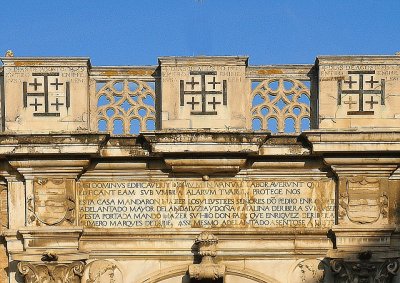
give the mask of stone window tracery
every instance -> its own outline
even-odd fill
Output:
[[[152,83],[147,83],[143,81],[131,79],[119,79],[121,80],[98,81],[96,85],[97,116],[98,130],[102,132],[107,132],[120,135],[127,134],[137,134],[141,131],[151,130],[155,130],[155,94],[154,89],[149,85]]]
[[[252,107],[251,111],[252,117],[252,126],[253,130],[269,130],[274,133],[297,133],[310,128],[310,90],[302,81],[286,78],[271,78],[257,83],[251,93],[252,103]]]

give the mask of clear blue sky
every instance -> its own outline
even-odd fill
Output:
[[[157,57],[169,55],[249,55],[251,65],[265,64],[312,63],[317,55],[336,54],[393,54],[400,49],[400,0],[327,1],[323,0],[306,1],[228,0],[195,0],[101,1],[81,0],[23,1],[14,0],[1,2],[0,15],[0,53],[2,57],[7,49],[12,49],[16,56],[90,56],[93,65],[150,65],[157,64]]]

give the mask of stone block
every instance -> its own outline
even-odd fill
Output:
[[[72,132],[89,130],[88,117],[88,76],[89,58],[50,58],[6,57],[1,59],[4,65],[4,75],[5,79],[3,109],[5,109],[4,117],[4,127],[6,132],[27,133]]]
[[[166,121],[173,120],[189,120],[190,124],[185,128],[209,128],[216,129],[235,128],[244,129],[251,124],[249,95],[250,93],[246,88],[245,77],[245,73],[248,57],[230,56],[222,56],[220,57],[163,57],[159,58],[161,69],[161,83],[163,120],[162,129],[173,128],[176,124],[170,124]]]
[[[400,56],[321,56],[317,58],[319,82],[319,129],[337,128],[342,129],[350,127],[355,128],[398,128],[399,124],[396,118],[400,112],[398,106],[400,103]]]

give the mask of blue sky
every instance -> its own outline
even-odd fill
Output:
[[[400,0],[372,1],[368,0],[358,1],[320,1],[204,0],[95,1],[90,0],[48,1],[15,0],[2,3],[0,11],[0,56],[8,49],[12,49],[16,56],[90,56],[93,65],[157,65],[157,57],[171,55],[187,56],[200,55],[249,55],[251,65],[267,64],[313,63],[317,55],[362,54],[393,54],[400,49]]]

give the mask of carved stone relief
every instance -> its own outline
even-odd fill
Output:
[[[339,217],[342,221],[346,219],[353,223],[362,224],[383,223],[387,223],[388,215],[388,195],[380,187],[380,180],[375,178],[359,177],[346,179],[346,190],[341,192],[339,196]]]
[[[354,261],[336,260],[332,260],[330,264],[334,275],[334,283],[351,283],[355,282],[376,283],[387,283],[392,282],[393,277],[399,269],[399,263],[398,259],[390,259],[383,262],[372,262],[368,260],[363,260],[355,262]]]
[[[221,278],[225,275],[226,266],[222,264],[217,264],[213,261],[216,256],[216,246],[218,242],[218,238],[214,235],[208,232],[203,232],[196,238],[195,243],[198,247],[198,253],[201,257],[201,262],[198,264],[194,264],[189,266],[189,273],[190,277],[199,280],[209,279],[214,280]]]
[[[323,259],[304,259],[297,262],[289,277],[289,283],[320,283],[324,282],[325,270],[329,268],[329,263],[325,263]]]
[[[257,120],[261,125],[260,129],[269,129],[268,126],[271,120],[275,119],[277,123],[277,132],[285,132],[285,127],[289,119],[293,120],[294,127],[296,132],[300,132],[302,128],[303,119],[310,119],[310,108],[309,104],[310,94],[310,90],[301,82],[297,80],[287,79],[270,79],[262,82],[254,89],[251,95],[254,105],[251,110],[253,121]],[[273,84],[277,84],[277,88],[273,87]]]
[[[80,283],[84,266],[83,262],[78,261],[71,263],[38,263],[22,262],[18,263],[18,269],[24,277],[26,283]]]
[[[34,223],[36,226],[45,225],[70,225],[74,223],[75,219],[75,208],[74,185],[73,180],[63,179],[58,179],[38,178],[34,180],[33,189],[33,195],[29,196],[27,201],[28,213],[28,223],[30,224]]]
[[[135,80],[112,80],[107,82],[96,92],[96,97],[98,101],[97,116],[99,130],[117,134],[136,134],[140,131],[151,130],[152,126],[155,122],[155,92],[147,82]],[[122,123],[120,125],[122,132],[118,132],[118,123]]]
[[[87,264],[82,279],[82,283],[123,283],[123,276],[122,272],[117,263],[113,260],[96,260]]]

